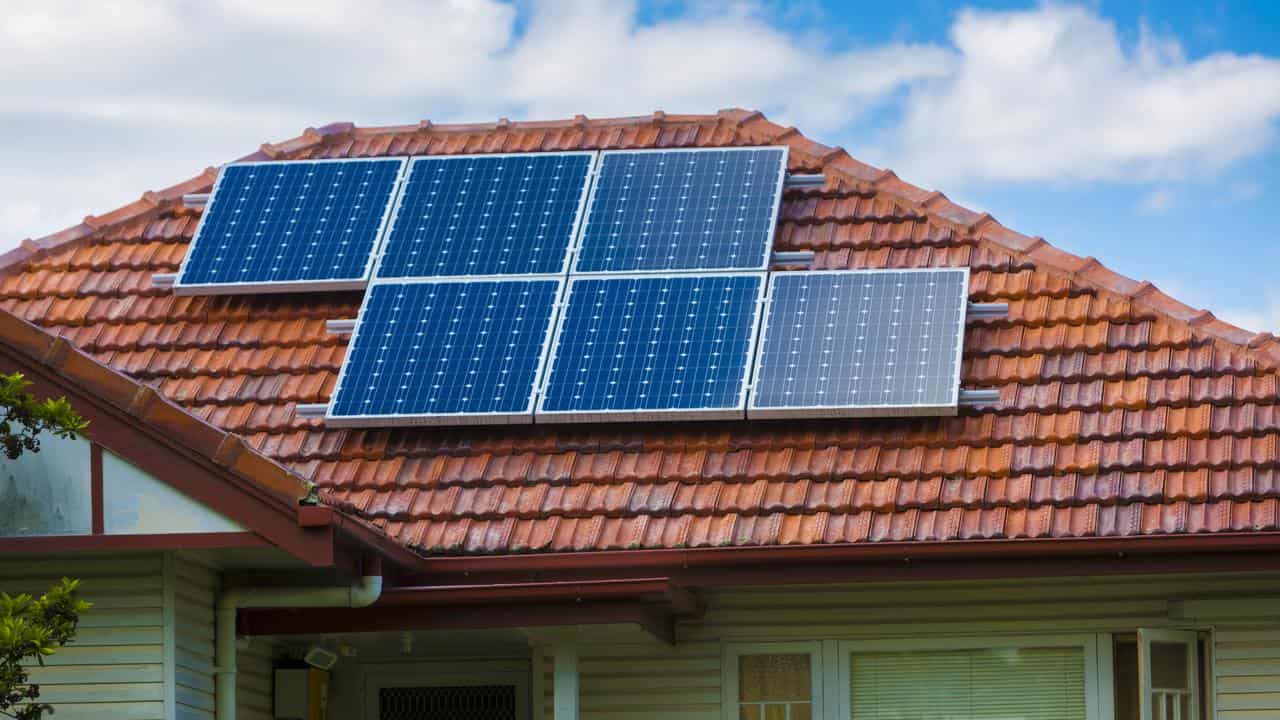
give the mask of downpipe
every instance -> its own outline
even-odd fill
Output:
[[[221,593],[217,601],[215,613],[215,704],[217,720],[236,720],[236,690],[237,668],[236,625],[237,609],[244,607],[266,608],[273,607],[349,607],[356,608],[369,606],[381,596],[383,578],[379,575],[364,576],[358,584],[344,587],[284,588],[279,587],[231,588]]]

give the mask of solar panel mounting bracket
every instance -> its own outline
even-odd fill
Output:
[[[154,273],[151,278],[152,287],[164,289],[169,289],[173,287],[177,279],[177,273]]]
[[[971,302],[967,304],[966,319],[997,319],[1007,317],[1009,312],[1009,303],[977,303]]]
[[[810,267],[814,264],[816,256],[814,251],[773,251],[771,258],[771,267],[786,266],[793,266]]]
[[[191,193],[182,195],[182,203],[185,208],[192,209],[203,209],[207,204],[210,197],[210,193]]]
[[[328,407],[328,403],[317,403],[315,404],[299,404],[295,405],[295,416],[299,418],[305,418],[309,419],[318,418],[324,418]]]
[[[331,334],[340,335],[349,335],[354,331],[357,321],[356,317],[346,319],[335,319],[326,321],[326,331]]]
[[[1000,391],[997,389],[961,389],[959,392],[959,405],[964,406],[989,405],[1000,402]]]
[[[812,174],[794,174],[788,173],[784,181],[784,188],[788,189],[803,188],[813,188],[822,187],[825,183],[825,177],[822,173]]]

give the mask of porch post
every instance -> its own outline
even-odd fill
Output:
[[[553,650],[553,720],[578,720],[579,681],[578,672],[578,659],[576,649],[557,645]]]

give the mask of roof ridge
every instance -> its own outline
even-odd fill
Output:
[[[1166,294],[1149,281],[1138,281],[1106,267],[1095,256],[1082,257],[1048,243],[1043,237],[1025,235],[1005,226],[988,213],[980,213],[956,204],[939,191],[929,191],[902,180],[892,170],[877,168],[852,158],[843,148],[824,145],[802,135],[793,127],[783,127],[767,119],[762,113],[739,110],[721,110],[720,116],[734,121],[746,133],[755,130],[771,142],[784,141],[791,147],[817,158],[825,170],[829,168],[842,173],[855,183],[884,194],[976,241],[989,243],[1004,251],[1029,260],[1037,267],[1099,290],[1119,295],[1144,308],[1182,324],[1210,338],[1235,345],[1261,361],[1265,370],[1280,371],[1280,338],[1269,332],[1253,332],[1219,319],[1210,310],[1194,308]]]
[[[1043,237],[1025,235],[1005,226],[988,213],[979,213],[955,203],[939,191],[929,191],[900,179],[892,170],[878,168],[853,158],[843,147],[825,145],[810,139],[793,126],[784,127],[767,119],[761,111],[727,107],[714,114],[668,114],[659,109],[649,114],[591,119],[582,114],[560,120],[515,121],[503,117],[494,122],[437,124],[425,119],[413,125],[357,127],[353,122],[339,121],[305,129],[299,136],[275,143],[263,143],[257,150],[231,162],[258,161],[280,159],[342,137],[361,137],[410,132],[453,133],[532,130],[719,122],[772,143],[781,142],[812,157],[824,169],[836,170],[858,185],[886,195],[973,240],[986,243],[1034,263],[1037,267],[1102,291],[1113,293],[1215,340],[1241,347],[1270,371],[1280,371],[1280,338],[1269,332],[1253,332],[1221,320],[1206,309],[1196,309],[1164,293],[1149,281],[1139,281],[1109,269],[1094,257],[1081,257],[1048,243]],[[0,273],[11,271],[44,254],[180,203],[184,194],[210,190],[218,169],[210,166],[200,174],[161,190],[144,192],[140,199],[98,216],[89,215],[81,223],[37,239],[25,239],[14,249],[0,255]]]

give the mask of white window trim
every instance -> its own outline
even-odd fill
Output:
[[[364,717],[368,720],[379,720],[379,693],[383,688],[501,685],[515,686],[517,720],[529,720],[531,708],[530,681],[531,667],[527,661],[470,661],[441,660],[407,663],[368,663],[363,666],[364,694]]]
[[[776,654],[808,654],[810,658],[811,682],[811,717],[816,720],[826,717],[824,706],[825,689],[829,683],[824,682],[823,643],[819,641],[736,643],[724,645],[722,657],[722,695],[721,700],[722,720],[739,720],[738,702],[739,692],[738,665],[740,656]]]
[[[1085,683],[1086,717],[1090,720],[1111,720],[1113,713],[1112,705],[1101,692],[1099,651],[1099,634],[1087,634],[953,637],[842,641],[838,644],[839,661],[838,680],[839,695],[838,718],[850,718],[850,655],[859,652],[875,652],[1013,648],[1028,647],[1079,647],[1083,650]],[[1109,643],[1105,665],[1110,666]]]

